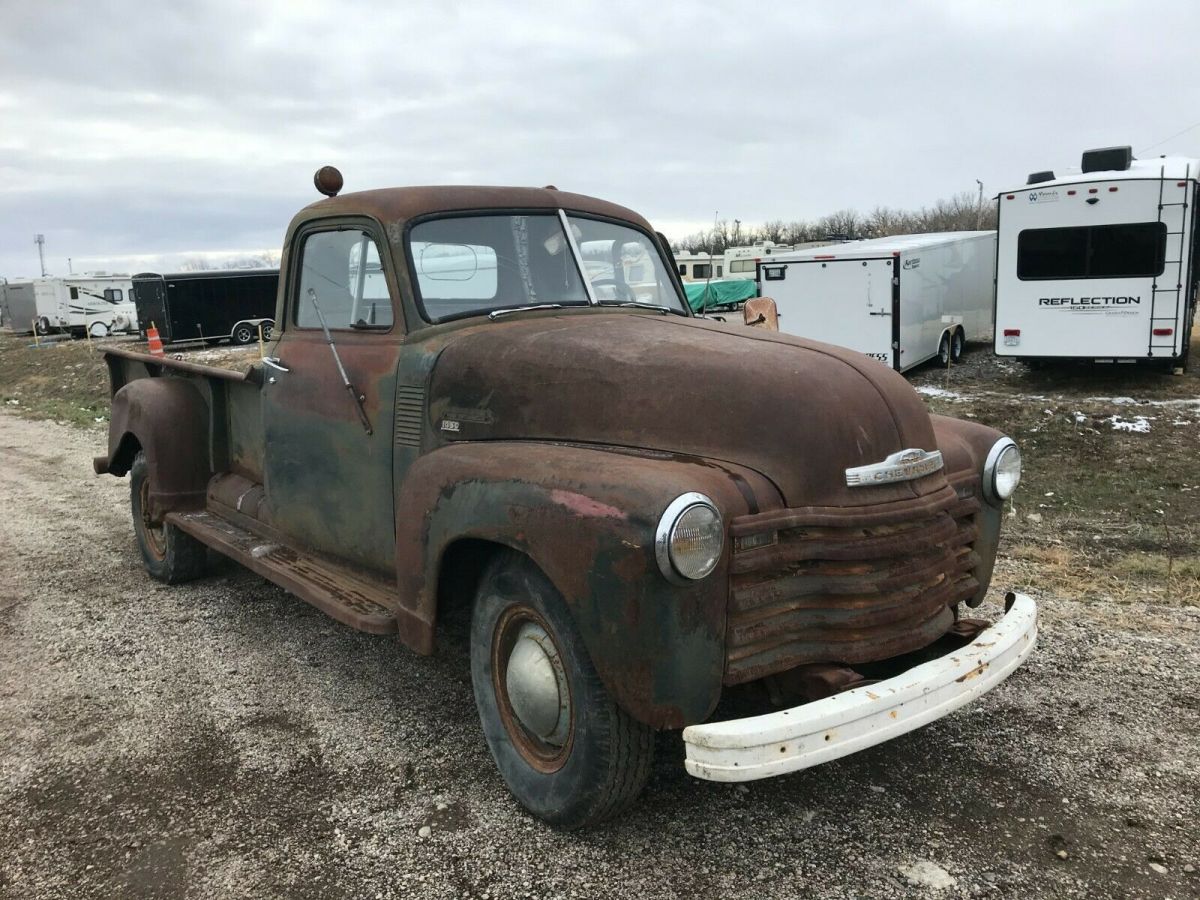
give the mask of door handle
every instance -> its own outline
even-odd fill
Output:
[[[290,372],[290,369],[282,365],[282,361],[277,357],[264,357],[262,360],[263,364],[277,371],[285,373]]]

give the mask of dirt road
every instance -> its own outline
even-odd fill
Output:
[[[391,640],[357,634],[229,563],[197,583],[168,589],[144,576],[132,541],[125,482],[91,475],[89,462],[105,441],[102,429],[79,430],[0,414],[0,891],[6,897],[224,896],[431,897],[1183,897],[1200,896],[1200,610],[1160,597],[1122,602],[1040,595],[1044,613],[1042,643],[1026,668],[975,706],[900,740],[799,775],[740,787],[702,783],[683,773],[678,735],[662,735],[654,775],[641,804],[620,823],[581,834],[558,834],[525,816],[506,794],[477,728],[461,631],[452,629],[441,656],[419,659]],[[996,585],[1030,579],[1029,570],[1002,559]]]

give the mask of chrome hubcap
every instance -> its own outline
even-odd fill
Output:
[[[545,743],[555,747],[563,747],[569,735],[571,714],[570,695],[561,659],[550,635],[538,623],[527,621],[521,625],[508,658],[506,676],[506,691],[514,715],[523,727]]]

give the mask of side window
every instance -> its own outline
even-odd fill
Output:
[[[679,264],[678,268],[680,276],[687,276],[687,268],[686,264]]]
[[[110,303],[119,303],[123,301],[123,293],[122,289],[107,288],[103,290],[103,295],[105,300]]]
[[[697,264],[693,265],[693,278],[700,279],[706,279],[711,277],[712,269],[710,264],[704,263],[706,264]]]
[[[321,328],[321,319],[317,308],[330,329],[360,328],[386,330],[393,325],[393,311],[378,248],[373,238],[361,229],[349,228],[311,233],[304,238],[300,255],[301,268],[298,293],[295,297],[293,317],[296,325],[303,328]]]
[[[70,299],[75,300],[79,300],[79,293],[78,288],[74,287],[69,288],[70,295]]]

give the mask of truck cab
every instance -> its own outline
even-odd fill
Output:
[[[94,461],[98,472],[130,476],[134,530],[149,574],[169,583],[203,576],[206,547],[220,551],[354,628],[397,637],[417,653],[434,653],[439,619],[452,606],[470,606],[471,675],[484,736],[507,786],[529,811],[562,828],[580,827],[611,817],[634,801],[649,775],[656,729],[683,729],[689,773],[710,780],[746,780],[784,774],[875,744],[936,718],[1000,682],[1030,653],[1037,632],[1034,604],[1015,594],[996,625],[964,615],[987,594],[1004,504],[1019,480],[1020,458],[1013,441],[982,425],[932,416],[903,377],[850,350],[691,316],[664,238],[631,209],[553,188],[418,187],[340,194],[340,175],[327,167],[315,179],[326,196],[294,217],[283,248],[274,330],[264,358],[240,373],[113,347],[106,352],[114,392],[108,451]],[[725,691],[763,683],[784,708],[732,721],[709,721]]]

